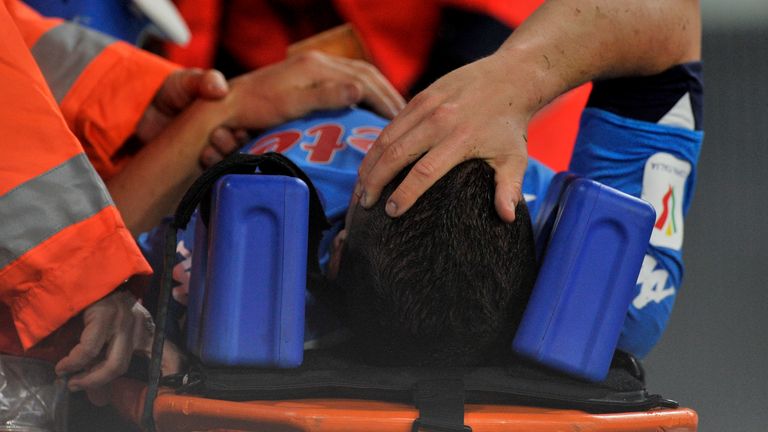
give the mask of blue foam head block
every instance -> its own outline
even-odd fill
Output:
[[[201,332],[201,323],[203,315],[203,302],[205,295],[205,283],[208,261],[208,229],[196,211],[192,217],[194,224],[194,237],[192,261],[190,271],[189,291],[187,304],[186,325],[187,329],[186,336],[186,341],[187,349],[199,358],[200,354],[201,342],[200,338]]]
[[[190,287],[190,318],[188,338],[189,348],[207,365],[286,368],[300,366],[303,357],[309,191],[301,180],[291,177],[259,175],[228,175],[218,181],[212,193],[211,214],[208,229],[199,229],[206,242],[196,236]]]
[[[558,211],[561,200],[568,186],[577,176],[570,172],[560,172],[553,177],[547,189],[544,199],[540,205],[540,209],[538,214],[534,223],[534,233],[537,261],[540,263],[543,257]]]
[[[601,381],[606,377],[633,293],[636,281],[648,243],[655,217],[653,207],[646,202],[588,179],[572,178],[565,188],[531,297],[513,342],[513,348],[517,353],[565,373],[592,381]]]

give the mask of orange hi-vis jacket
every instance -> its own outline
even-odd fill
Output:
[[[0,352],[19,354],[34,345],[81,311],[119,286],[132,275],[150,273],[150,268],[142,256],[109,196],[102,179],[119,171],[121,163],[114,155],[133,132],[139,119],[162,83],[175,66],[123,43],[59,20],[43,18],[17,0],[1,0],[0,5],[0,134],[0,241]]]
[[[545,0],[368,0],[330,0],[342,19],[354,26],[370,54],[372,61],[400,92],[406,92],[424,70],[439,24],[441,7],[451,6],[492,16],[511,28],[516,28],[542,4]],[[245,67],[258,68],[284,59],[297,29],[289,28],[268,0],[230,0],[224,8],[222,0],[174,0],[190,28],[193,37],[187,46],[167,45],[167,54],[172,61],[188,67],[212,67],[216,49],[221,45],[234,55]],[[567,169],[578,128],[579,117],[588,97],[590,86],[586,85],[567,93],[541,111],[530,123],[528,133],[528,149],[530,155],[556,170]]]

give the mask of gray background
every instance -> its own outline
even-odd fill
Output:
[[[686,277],[667,331],[659,345],[645,361],[649,389],[679,401],[699,412],[700,431],[768,431],[768,223],[768,182],[766,178],[768,159],[768,0],[706,1],[702,2],[704,18],[703,56],[705,67],[705,139],[699,167],[697,191],[685,227]]]

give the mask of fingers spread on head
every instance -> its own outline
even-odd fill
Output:
[[[526,157],[510,158],[499,161],[489,161],[495,172],[496,185],[495,198],[495,205],[497,212],[501,219],[507,222],[513,222],[515,219],[515,212],[517,204],[522,200],[522,184],[527,162]]]
[[[347,82],[335,81],[321,81],[310,87],[304,95],[302,103],[298,105],[302,111],[297,115],[302,115],[314,110],[323,109],[335,109],[347,107],[359,101],[362,97],[364,91],[362,87],[359,83],[352,81]]]
[[[466,138],[456,126],[456,109],[453,105],[438,104],[427,95],[423,96],[419,95],[397,118],[404,120],[399,125],[394,122],[384,130],[372,147],[374,154],[367,155],[360,170],[360,178],[367,200],[361,201],[365,207],[369,207],[378,200],[381,189],[404,167],[435,147],[446,145],[453,151],[459,152],[449,157],[456,160],[462,158],[463,150],[455,146]],[[409,124],[414,125],[408,130],[402,129]],[[394,134],[398,134],[396,138],[391,138]],[[449,145],[444,143],[450,139]],[[431,169],[428,165],[423,169]],[[444,153],[440,152],[440,158]],[[422,190],[417,196],[421,196]]]
[[[369,103],[376,112],[388,118],[392,118],[400,112],[405,106],[405,100],[394,87],[381,73],[376,67],[364,61],[341,58],[336,58],[336,67],[343,66],[349,71],[353,73],[355,78],[363,83],[366,92],[363,97],[365,101]]]
[[[425,137],[424,133],[430,130],[418,129],[412,133],[404,135],[386,147],[373,168],[365,178],[361,178],[361,189],[359,201],[363,207],[369,208],[377,202],[383,189],[403,168],[417,159],[429,148],[434,139],[433,137]]]
[[[385,127],[367,153],[358,170],[359,182],[361,186],[358,196],[362,193],[364,187],[368,198],[377,197],[372,201],[366,202],[367,206],[373,205],[377,200],[382,187],[392,179],[396,173],[391,173],[391,177],[387,178],[383,183],[369,184],[369,176],[379,171],[378,165],[383,154],[407,132],[414,128],[419,127],[424,119],[428,114],[431,107],[429,100],[426,96],[418,95],[400,113],[390,124]],[[401,165],[404,167],[408,163]]]
[[[432,148],[417,162],[413,166],[405,178],[388,199],[384,209],[390,217],[398,217],[410,209],[420,196],[424,194],[429,188],[455,166],[463,160],[462,154],[465,138],[460,136],[450,136],[438,146]]]

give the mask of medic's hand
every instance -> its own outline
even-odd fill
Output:
[[[141,141],[147,142],[159,134],[176,116],[198,98],[216,100],[225,97],[229,91],[228,85],[223,75],[215,70],[204,71],[200,69],[191,68],[177,70],[168,76],[137,125],[136,134]]]
[[[316,52],[309,52],[292,57],[280,63],[263,68],[233,79],[230,83],[232,89],[229,103],[231,115],[227,123],[228,127],[257,129],[271,127],[302,116],[314,110],[342,108],[360,102],[366,102],[379,114],[391,119],[405,104],[402,98],[377,69],[365,62],[334,57]]]
[[[136,136],[143,142],[148,142],[159,134],[175,117],[197,99],[219,100],[225,97],[229,91],[229,86],[223,75],[215,70],[203,70],[195,68],[177,70],[169,75],[159,90],[137,125]],[[220,160],[243,144],[242,137],[245,131],[233,131],[224,127],[216,129],[211,135],[209,145],[200,153],[200,161],[204,168]]]
[[[56,364],[57,375],[73,374],[69,380],[69,390],[76,391],[82,389],[86,389],[94,403],[106,402],[105,387],[114,379],[127,371],[133,353],[149,356],[154,334],[154,324],[148,311],[128,292],[116,291],[88,307],[83,313],[84,327],[79,342],[68,355]],[[166,344],[163,357],[163,373],[177,373],[181,364],[181,355],[171,344]]]
[[[517,79],[500,57],[496,54],[451,72],[417,95],[397,117],[383,131],[362,162],[355,194],[364,207],[370,207],[377,201],[383,188],[408,164],[421,157],[391,196],[385,207],[389,216],[396,217],[408,210],[423,193],[452,168],[468,158],[484,158],[496,171],[495,207],[502,220],[512,222],[515,217],[515,207],[521,198],[522,181],[527,162],[527,123],[540,102],[531,84],[524,79]]]

